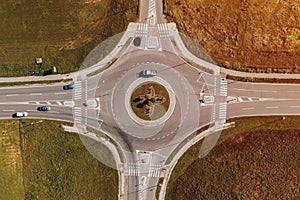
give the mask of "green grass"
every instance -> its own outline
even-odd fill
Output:
[[[269,197],[294,198],[296,195],[293,188],[297,187],[297,180],[294,175],[298,169],[297,152],[299,145],[299,129],[300,117],[286,117],[284,120],[280,117],[252,117],[228,120],[236,122],[236,127],[229,129],[223,131],[217,145],[209,155],[202,159],[198,158],[201,141],[193,146],[181,157],[172,174],[167,188],[166,199],[240,199],[248,199],[255,196],[256,194],[265,199]],[[256,188],[254,184],[258,184]]]
[[[5,200],[11,200],[9,199],[19,200],[24,199],[24,192],[22,170],[22,162],[20,144],[20,138],[18,132],[18,128],[19,128],[17,120],[2,120],[0,123],[1,132],[0,135],[0,142],[1,140],[0,147],[0,199]]]
[[[138,17],[136,13],[137,0],[132,1],[120,0],[116,1],[110,0],[104,0],[94,3],[85,3],[85,1],[77,1],[65,0],[67,1],[54,0],[50,2],[46,0],[37,1],[33,0],[21,1],[14,0],[10,1],[2,1],[0,4],[0,17],[2,20],[0,26],[0,40],[1,44],[0,49],[0,76],[26,76],[29,71],[39,71],[39,67],[34,62],[36,57],[43,57],[43,66],[42,71],[51,69],[53,66],[57,66],[58,73],[66,73],[76,71],[80,68],[81,64],[90,51],[105,39],[109,37],[125,30],[129,21],[136,21]]]
[[[21,120],[4,120],[0,121],[0,126],[2,131],[1,138],[1,142],[0,179],[0,199],[6,200],[15,199],[99,199],[117,199],[118,193],[118,175],[117,171],[104,165],[94,158],[88,151],[77,134],[64,132],[61,124],[71,125],[70,123],[45,120],[32,126],[32,121],[36,122],[40,120],[19,119]],[[93,146],[103,150],[103,145],[99,143],[95,144],[90,138],[85,141],[90,142]],[[9,164],[15,161],[17,164]],[[105,152],[108,156],[110,152]]]
[[[47,121],[31,126],[32,120],[20,120],[21,140],[21,144],[23,160],[23,168],[25,192],[25,199],[113,199],[117,199],[118,191],[118,176],[117,171],[99,163],[86,149],[83,145],[77,134],[73,133],[65,133],[59,122]]]
[[[71,79],[60,79],[58,80],[53,80],[37,81],[32,81],[16,82],[0,82],[0,87],[15,86],[23,85],[36,84],[46,84],[57,83],[61,82],[63,83],[68,82],[73,80]]]
[[[131,106],[133,111],[136,115],[142,119],[147,120],[154,120],[158,119],[164,115],[167,111],[169,109],[170,99],[168,91],[161,85],[153,82],[148,82],[150,83],[144,83],[136,88],[133,92],[131,96]],[[164,97],[167,100],[163,103],[158,105],[154,105],[154,111],[151,117],[146,114],[145,109],[146,108],[138,108],[138,102],[134,102],[134,99],[140,96],[140,95],[144,95],[148,94],[146,93],[147,89],[152,85],[155,91],[155,95]]]

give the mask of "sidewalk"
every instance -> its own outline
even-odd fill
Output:
[[[247,77],[264,78],[269,78],[286,79],[300,79],[300,74],[290,74],[272,73],[250,73],[238,71],[228,69],[224,68],[220,68],[220,72],[226,74],[234,76],[243,77]]]

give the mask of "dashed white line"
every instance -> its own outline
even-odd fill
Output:
[[[261,92],[265,92],[276,93],[279,91],[265,90],[256,90],[248,89],[236,88],[232,88],[235,90],[248,91]]]
[[[13,112],[17,110],[3,110],[1,111],[8,112]]]
[[[289,106],[292,108],[300,108],[300,106]]]
[[[279,107],[277,106],[271,106],[269,107],[265,107],[269,109],[275,109]]]
[[[253,107],[250,107],[246,108],[242,108],[242,110],[251,110],[255,108]]]
[[[32,93],[28,95],[33,95],[31,96],[36,95],[42,95],[42,93]]]
[[[20,94],[8,94],[10,95],[5,95],[8,96],[18,96]]]
[[[63,95],[68,93],[65,92],[57,92],[53,94],[59,95]]]

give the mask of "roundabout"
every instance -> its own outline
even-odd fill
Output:
[[[163,55],[161,62],[150,62],[153,55],[157,60],[158,55],[151,54],[145,56],[146,51],[134,52],[139,61],[143,60],[145,62],[133,62],[133,59],[130,59],[130,53],[123,56],[123,62],[115,63],[118,67],[107,70],[103,75],[101,79],[105,79],[106,76],[111,78],[110,73],[117,75],[114,82],[99,81],[102,85],[111,84],[112,90],[112,95],[106,98],[106,104],[110,105],[110,109],[112,113],[113,118],[120,130],[130,136],[132,136],[136,139],[143,139],[149,141],[155,140],[155,138],[162,138],[171,140],[179,132],[183,129],[195,129],[199,124],[199,107],[196,92],[193,87],[182,73],[172,67],[179,64],[171,64],[169,60],[164,59],[169,56]],[[151,98],[147,100],[144,93],[150,88],[143,88],[140,94],[134,94],[138,88],[151,83],[158,87],[156,99]],[[144,70],[156,70],[158,75],[150,77],[143,77],[139,76],[140,72]],[[199,75],[193,68],[196,81]],[[157,99],[164,102],[155,104]],[[148,104],[152,105],[154,109],[149,108]],[[141,104],[141,108],[137,108],[137,104]],[[148,108],[148,114],[147,116],[145,108]],[[173,59],[177,63],[182,61]],[[122,69],[122,73],[115,71]],[[134,99],[141,101],[134,103]],[[187,67],[183,65],[179,68]],[[149,111],[153,112],[151,116]],[[166,62],[170,63],[166,66]],[[144,97],[140,99],[137,97]]]

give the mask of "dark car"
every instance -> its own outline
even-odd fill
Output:
[[[51,109],[51,107],[45,106],[40,106],[42,107],[38,107],[37,110],[40,111],[50,111]]]
[[[73,89],[74,87],[74,85],[73,84],[70,84],[63,86],[63,89],[66,90]]]

